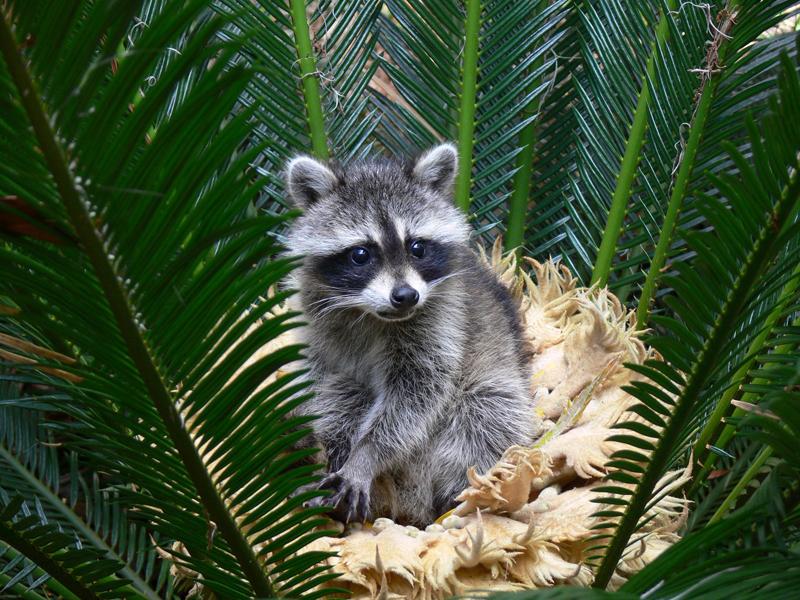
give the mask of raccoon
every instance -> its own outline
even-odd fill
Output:
[[[286,176],[290,199],[304,211],[288,232],[288,252],[304,257],[292,280],[306,324],[301,334],[307,346],[307,365],[315,396],[299,410],[319,417],[312,422],[313,443],[324,450],[328,470],[318,487],[332,492],[315,502],[331,507],[334,517],[347,522],[385,516],[406,524],[423,525],[453,507],[455,496],[466,486],[467,467],[486,470],[513,444],[530,444],[533,432],[528,351],[517,308],[506,289],[470,248],[470,228],[462,212],[454,206],[452,189],[458,163],[454,146],[443,143],[407,165],[391,159],[373,159],[341,168],[300,155],[289,162]]]

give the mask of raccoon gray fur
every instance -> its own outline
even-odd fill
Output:
[[[407,524],[424,525],[453,506],[455,497],[466,485],[466,468],[488,469],[512,444],[530,444],[533,432],[529,371],[530,357],[516,306],[507,291],[469,246],[470,229],[463,214],[453,204],[452,189],[458,161],[454,146],[443,143],[408,164],[386,159],[361,162],[342,168],[302,156],[291,160],[286,171],[289,196],[305,212],[294,223],[288,236],[289,253],[305,256],[292,278],[307,325],[303,329],[309,371],[315,394],[300,410],[320,417],[312,423],[314,442],[325,451],[328,472],[319,486],[332,494],[314,502],[331,507],[335,517],[346,522],[386,516]]]

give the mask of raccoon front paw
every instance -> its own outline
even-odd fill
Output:
[[[367,518],[369,510],[369,486],[345,477],[340,472],[334,472],[324,477],[317,487],[321,490],[331,490],[331,494],[324,497],[315,498],[308,502],[310,507],[325,506],[332,508],[329,513],[332,518],[343,523],[358,522],[364,522]]]

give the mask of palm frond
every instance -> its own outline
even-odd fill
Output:
[[[316,107],[322,105],[317,78],[311,74],[303,76],[298,57],[292,18],[287,6],[272,2],[255,3],[239,0],[217,0],[210,5],[215,11],[225,15],[228,25],[217,34],[225,41],[242,40],[230,61],[235,64],[249,65],[255,72],[238,98],[240,109],[251,112],[251,145],[258,149],[252,158],[252,167],[262,180],[256,205],[269,213],[282,212],[287,208],[279,173],[285,161],[294,153],[300,150],[308,152],[312,147],[327,156],[327,132],[315,121],[315,145],[312,144],[308,113],[305,104],[309,102]],[[304,56],[303,67],[310,73],[315,72],[313,56]],[[313,96],[304,102],[307,93]]]
[[[761,324],[761,331],[751,342],[744,353],[744,360],[732,375],[727,377],[728,387],[722,393],[712,413],[708,416],[695,444],[695,454],[699,459],[704,455],[707,446],[718,429],[723,418],[729,411],[730,404],[737,392],[739,382],[744,381],[754,366],[759,353],[764,349],[776,326],[785,320],[788,314],[792,314],[793,305],[797,290],[800,285],[800,266],[796,266],[781,290],[776,300],[770,304],[771,310],[762,316],[763,310],[759,310],[755,317]],[[704,472],[708,471],[713,465],[713,458],[709,454],[709,460],[704,463]],[[800,264],[799,260],[786,260],[787,264]]]
[[[740,482],[755,458],[763,448],[762,444],[739,437],[732,441],[720,454],[715,464],[717,468],[708,474],[695,474],[692,483],[698,487],[696,492],[691,491],[687,494],[694,502],[693,509],[687,521],[686,531],[691,532],[701,528],[708,524],[709,519],[718,509],[725,499]]]
[[[735,140],[733,128],[743,131],[742,120],[729,112],[719,128],[711,129],[718,136],[721,132],[724,137],[705,136],[709,119],[717,105],[724,105],[732,101],[739,104],[739,114],[747,113],[741,109],[757,104],[752,97],[752,86],[741,87],[742,74],[753,73],[753,64],[760,64],[761,70],[777,64],[777,53],[773,53],[772,64],[762,62],[764,48],[751,48],[756,38],[783,18],[794,2],[767,2],[740,6],[738,2],[728,2],[718,14],[716,25],[711,22],[709,11],[707,27],[714,33],[700,73],[701,83],[694,97],[691,117],[688,121],[688,132],[685,144],[679,139],[680,152],[674,159],[669,192],[669,203],[663,208],[663,224],[659,221],[658,237],[643,287],[637,314],[639,326],[644,327],[657,282],[669,254],[675,228],[689,190],[689,184],[702,144],[707,146],[720,139]],[[695,180],[694,187],[711,187]],[[730,81],[735,81],[737,89],[731,89]],[[658,88],[666,91],[669,86],[663,85]],[[772,42],[766,47],[779,45]]]
[[[583,261],[571,263],[577,275],[588,281],[587,271],[592,269],[600,244],[597,232],[602,234],[618,181],[621,187],[615,204],[624,206],[634,175],[644,137],[649,96],[646,72],[658,45],[664,44],[667,33],[668,12],[662,19],[657,44],[653,24],[659,12],[656,3],[628,3],[601,2],[583,4],[580,9],[581,28],[585,33],[578,46],[583,68],[575,74],[576,103],[574,107],[577,132],[570,171],[565,172],[569,186],[566,207],[573,227],[574,245],[580,247]],[[618,235],[620,224],[606,228]],[[692,48],[691,41],[685,48]]]
[[[754,379],[743,387],[745,395],[739,404],[739,413],[730,420],[740,430],[739,434],[764,444],[761,451],[736,486],[720,505],[710,522],[719,521],[735,506],[745,488],[755,479],[764,463],[772,457],[786,467],[788,480],[793,484],[800,473],[800,462],[794,449],[800,429],[800,422],[796,414],[797,401],[800,396],[800,362],[797,358],[800,347],[800,319],[795,318],[793,323],[777,329],[773,338],[765,349],[766,353],[758,357],[759,368],[754,370]],[[791,502],[797,505],[800,500],[795,498]],[[796,508],[790,504],[787,509]]]
[[[252,110],[252,143],[260,149],[252,160],[254,170],[264,178],[257,206],[271,212],[284,212],[286,206],[280,174],[285,162],[295,153],[310,152],[324,159],[332,155],[343,161],[365,155],[372,147],[374,130],[378,124],[368,87],[378,67],[374,55],[377,39],[378,16],[382,4],[380,0],[360,0],[344,3],[323,1],[311,6],[302,0],[292,2],[287,6],[266,1],[254,4],[248,0],[213,0],[212,9],[230,17],[230,24],[222,34],[223,40],[234,36],[245,41],[233,59],[234,63],[250,65],[256,71],[239,100],[243,106]]]
[[[732,463],[730,472],[718,486],[721,491],[729,490],[721,503],[713,490],[693,512],[689,521],[693,523],[685,537],[624,584],[620,591],[649,597],[668,598],[688,591],[706,597],[723,597],[735,594],[774,596],[792,595],[798,581],[797,559],[791,548],[798,536],[792,534],[798,521],[796,488],[797,476],[797,456],[793,448],[798,432],[778,424],[774,415],[762,416],[734,420],[743,428],[743,439],[739,438],[736,450],[739,455]],[[779,396],[786,397],[800,379],[797,362],[768,354],[762,358],[770,365],[780,364],[779,368],[769,368],[757,389],[766,394],[761,402],[766,405]],[[786,335],[774,334],[782,343],[781,347],[797,343],[797,327]],[[745,488],[751,489],[740,508],[728,513]],[[780,448],[780,452],[770,459],[771,468],[762,468],[774,448]],[[716,507],[716,514],[709,521],[702,516],[709,513],[710,507]],[[767,428],[751,428],[763,420],[770,422]],[[779,462],[785,456],[793,466]],[[789,402],[797,403],[795,392]]]
[[[84,546],[88,546],[121,565],[119,574],[132,583],[142,597],[153,599],[171,596],[172,579],[169,575],[169,564],[160,558],[151,544],[151,533],[141,524],[130,519],[126,510],[119,502],[117,493],[102,483],[97,472],[87,474],[76,453],[69,453],[69,474],[62,474],[53,434],[39,409],[19,408],[11,403],[29,406],[40,403],[40,407],[48,402],[46,394],[21,397],[18,389],[2,393],[0,397],[5,405],[0,408],[0,494],[5,493],[7,498],[18,495],[36,506],[42,521],[58,525],[62,531],[69,532]],[[67,397],[60,399],[54,401],[68,401]]]
[[[51,578],[49,586],[63,597],[75,597],[83,599],[118,598],[140,598],[136,592],[128,587],[128,581],[114,577],[122,563],[102,557],[102,553],[89,548],[81,548],[73,537],[60,531],[56,526],[42,521],[39,515],[31,513],[20,496],[0,503],[0,540],[45,570]]]
[[[378,124],[378,114],[371,101],[369,87],[379,67],[379,63],[375,56],[378,39],[378,19],[382,6],[381,0],[362,0],[355,2],[341,3],[330,0],[319,4],[312,23],[316,25],[315,47],[319,49],[319,68],[325,100],[325,111],[332,150],[338,160],[345,161],[364,156],[370,152],[374,143],[374,131]]]
[[[380,43],[385,52],[382,64],[403,103],[378,97],[386,125],[376,132],[383,145],[391,149],[406,146],[420,150],[439,139],[458,139],[460,161],[456,192],[457,201],[470,215],[477,226],[506,222],[510,208],[508,202],[515,185],[529,188],[530,182],[514,179],[519,153],[530,146],[540,114],[538,106],[549,90],[556,61],[554,49],[564,34],[563,24],[568,10],[567,2],[468,2],[465,14],[459,4],[451,2],[433,5],[412,0],[386,3],[391,16],[381,20]],[[528,201],[517,200],[517,212],[524,211]],[[515,231],[520,229],[522,221],[517,213]],[[531,166],[519,163],[520,170]]]
[[[550,252],[560,256],[585,283],[594,271],[594,281],[606,281],[624,301],[643,280],[644,272],[653,265],[645,296],[650,298],[667,254],[673,261],[680,256],[659,232],[674,229],[676,218],[689,226],[696,224],[696,213],[678,211],[689,187],[713,193],[713,185],[702,179],[706,171],[694,169],[697,155],[720,157],[719,138],[707,122],[709,114],[716,115],[733,97],[740,107],[737,113],[728,113],[724,130],[742,132],[744,108],[762,100],[746,85],[738,87],[744,73],[755,73],[753,66],[763,60],[765,48],[775,49],[779,39],[760,40],[758,49],[752,44],[761,33],[784,17],[792,2],[769,2],[728,7],[723,3],[698,6],[665,2],[625,4],[601,3],[579,6],[580,58],[573,62],[571,76],[577,95],[569,101],[577,119],[563,130],[568,138],[575,129],[579,136],[571,146],[562,140],[562,155],[555,180],[547,186],[566,196],[562,208],[549,210],[545,217],[561,229],[546,229]],[[543,248],[536,230],[549,222],[535,216],[526,233],[536,250]],[[734,29],[724,33],[728,17],[736,12]],[[776,65],[774,52],[769,66]],[[707,86],[704,73],[711,73]],[[598,254],[605,238],[604,252]]]
[[[747,536],[754,523],[759,521],[759,512],[755,510],[740,511],[733,517],[688,536],[667,550],[660,557],[622,586],[621,591],[633,594],[637,597],[670,598],[690,590],[693,596],[721,598],[740,595],[749,596],[780,597],[791,595],[800,581],[800,570],[795,556],[774,547],[770,553],[762,546],[736,547],[741,536]]]
[[[244,218],[258,186],[243,175],[259,148],[240,152],[248,137],[251,109],[230,114],[253,77],[250,70],[229,65],[242,44],[233,39],[218,41],[226,21],[207,15],[203,0],[190,0],[154,16],[131,47],[124,47],[136,5],[109,1],[82,3],[72,20],[44,13],[44,2],[13,3],[3,16],[0,41],[5,67],[0,80],[12,99],[5,124],[22,150],[2,146],[3,183],[14,182],[12,191],[68,237],[61,246],[30,236],[12,237],[0,249],[5,270],[0,292],[20,309],[15,319],[50,344],[65,345],[73,364],[37,355],[19,371],[33,376],[54,367],[73,374],[73,381],[53,381],[72,401],[60,407],[76,421],[68,430],[75,449],[118,479],[135,484],[135,490],[120,494],[120,500],[165,537],[181,544],[175,560],[203,579],[206,587],[227,598],[286,594],[330,577],[323,573],[298,582],[309,558],[273,558],[287,539],[310,540],[321,521],[300,507],[307,495],[283,501],[299,485],[313,481],[312,468],[295,464],[304,454],[284,454],[302,422],[283,419],[304,396],[296,375],[283,375],[263,389],[261,383],[300,355],[295,345],[246,365],[255,351],[291,327],[292,314],[269,313],[286,293],[262,301],[261,296],[288,273],[294,262],[275,258],[280,249],[268,233],[282,226],[283,217]],[[155,69],[167,49],[200,19],[201,24],[155,84],[142,95],[139,82]],[[21,166],[12,154],[25,155],[42,177],[21,180],[12,169]],[[186,77],[196,77],[167,114],[163,108],[175,98],[176,86]],[[20,43],[28,36],[49,41],[28,51]],[[193,68],[214,57],[197,77]]]
[[[703,219],[692,206],[694,196],[701,193],[718,194],[706,174],[732,173],[736,171],[736,166],[720,146],[723,141],[732,141],[746,153],[748,141],[744,116],[751,112],[756,118],[767,113],[769,98],[777,87],[777,80],[780,54],[784,52],[796,57],[795,37],[792,33],[757,40],[744,48],[739,60],[717,74],[720,78],[707,120],[700,139],[694,166],[682,206],[677,218],[677,229],[685,231],[703,227]],[[681,235],[675,235],[666,257],[668,266],[670,261],[691,260],[691,253],[687,253]],[[649,290],[643,290],[638,309],[639,322],[653,309],[657,312],[664,310],[662,306],[647,307],[645,299],[650,295]],[[649,274],[656,296],[669,292],[655,286],[658,276]],[[644,265],[647,260],[646,254],[640,253],[637,264]],[[680,155],[681,167],[685,164],[684,155]],[[655,229],[649,238],[653,238],[656,233]],[[762,26],[771,23],[767,20]]]
[[[586,269],[581,266],[594,261],[579,243],[576,229],[583,227],[579,221],[573,222],[565,199],[569,189],[569,173],[575,173],[576,131],[578,127],[576,107],[579,101],[576,80],[585,70],[584,57],[580,51],[582,41],[587,37],[586,20],[580,17],[584,2],[574,2],[559,27],[564,33],[552,51],[555,60],[550,81],[550,90],[540,107],[539,123],[532,167],[532,178],[524,242],[524,253],[533,256],[551,256],[564,262],[579,278]]]
[[[595,585],[605,586],[647,507],[656,482],[681,455],[691,439],[690,423],[705,388],[718,366],[725,363],[727,345],[748,305],[758,294],[758,286],[769,271],[772,261],[796,227],[789,220],[800,202],[800,181],[797,176],[797,154],[800,137],[800,80],[789,58],[784,58],[780,100],[773,103],[771,116],[762,121],[760,132],[751,121],[750,140],[753,151],[753,166],[733,147],[727,148],[739,167],[740,175],[715,178],[717,186],[725,195],[727,203],[705,196],[699,209],[714,230],[689,236],[687,243],[697,254],[691,266],[678,266],[679,277],[669,277],[669,283],[676,292],[669,304],[677,318],[660,317],[653,320],[669,334],[650,338],[650,342],[662,355],[667,363],[650,362],[641,367],[631,367],[676,395],[672,398],[646,384],[634,383],[630,391],[642,402],[635,411],[649,424],[637,423],[623,426],[637,431],[653,440],[654,450],[650,456],[630,452],[611,461],[608,466],[619,470],[609,475],[609,479],[630,478],[630,471],[643,474],[632,497],[611,501],[624,507],[619,519],[608,523],[614,533],[598,570]],[[786,233],[775,235],[775,225],[789,223]],[[730,211],[747,216],[740,220],[731,220]],[[663,427],[659,435],[653,427]]]
[[[644,144],[649,115],[656,112],[651,107],[656,74],[656,59],[664,53],[664,48],[670,36],[679,32],[670,19],[678,3],[672,0],[662,7],[655,33],[652,50],[645,66],[635,111],[631,123],[609,208],[606,226],[598,250],[591,282],[606,285],[618,240],[621,232]],[[603,76],[610,84],[607,89],[616,91],[616,95],[625,96],[625,87],[620,80],[627,52],[625,48],[609,48],[604,44],[596,44],[601,50],[600,58],[603,62],[602,70]],[[644,24],[634,15],[626,15],[622,12],[613,15],[610,21],[625,31],[625,38],[637,42],[649,28],[637,31],[635,26]],[[681,44],[682,48],[689,49],[688,56],[671,56],[672,61],[681,62],[697,49],[691,38],[688,44]],[[662,111],[666,108],[668,115],[672,113],[669,107],[661,107]],[[655,131],[670,131],[667,126]],[[603,94],[607,98],[615,94]],[[616,51],[616,56],[607,56]]]

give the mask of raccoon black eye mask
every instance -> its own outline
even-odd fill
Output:
[[[346,296],[350,298],[357,298],[376,276],[393,261],[398,263],[398,258],[391,255],[398,250],[383,251],[377,243],[366,243],[329,256],[312,259],[311,264],[319,280],[329,287],[329,291],[337,292],[336,296]],[[447,246],[420,239],[416,239],[405,245],[405,250],[411,259],[407,261],[409,267],[414,269],[425,285],[425,289],[438,285],[440,279],[449,273],[450,253]],[[392,307],[378,307],[375,312],[392,312],[391,308],[398,309],[398,298],[402,298],[404,293],[408,296],[415,298],[414,305],[420,300],[420,291],[399,275],[387,298]],[[325,302],[320,302],[317,309],[321,310],[324,306]]]
[[[305,157],[296,157],[286,167],[289,198],[304,211],[288,232],[288,252],[304,257],[289,283],[299,291],[296,299],[307,323],[300,334],[308,346],[306,364],[315,395],[297,411],[318,416],[312,423],[313,436],[304,443],[322,448],[328,470],[318,487],[332,492],[315,503],[330,507],[334,517],[345,522],[384,516],[421,526],[452,507],[455,495],[466,485],[466,468],[488,469],[511,444],[529,444],[532,436],[527,349],[516,308],[506,290],[476,256],[469,244],[470,229],[463,214],[453,205],[452,190],[458,160],[453,145],[441,144],[409,163],[379,158],[340,167]]]

